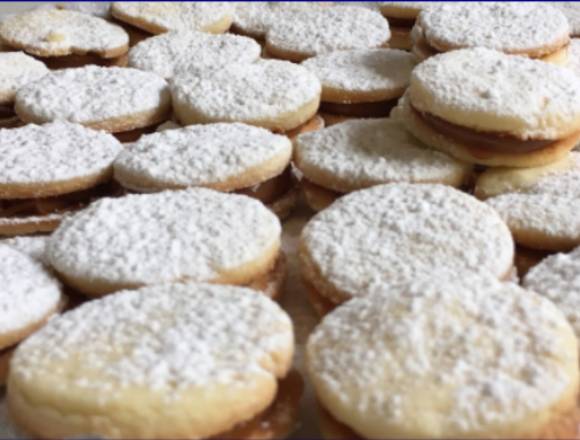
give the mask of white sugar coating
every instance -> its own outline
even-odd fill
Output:
[[[350,51],[338,51],[314,57],[305,61],[301,64],[314,73],[321,81],[323,89],[329,89],[353,93],[374,93],[378,94],[400,90],[401,94],[408,85],[411,72],[416,64],[416,58],[410,53],[395,49],[362,49]]]
[[[266,37],[267,45],[283,51],[299,53],[307,57],[328,53],[337,50],[346,50],[376,48],[384,45],[390,39],[390,32],[388,23],[380,13],[365,8],[355,7],[322,7],[316,9],[301,11],[278,20],[267,32]]]
[[[450,3],[433,8],[428,8],[421,12],[418,18],[418,23],[428,43],[437,49],[445,50],[469,47],[485,47],[512,53],[523,53],[552,46],[560,46],[566,43],[570,30],[566,17],[560,10],[548,4],[536,2],[464,2],[460,4]]]
[[[105,1],[88,2],[84,1],[76,1],[70,2],[69,1],[59,4],[59,7],[97,16],[103,18],[110,18],[111,14],[110,15],[111,2]]]
[[[19,331],[25,331],[28,327],[38,323],[42,320],[52,311],[56,309],[61,298],[61,291],[59,282],[47,272],[41,263],[7,245],[0,244],[0,291],[0,336]]]
[[[69,384],[71,396],[77,390],[85,390],[83,400],[90,399],[90,405],[115,400],[116,392],[133,387],[145,387],[146,395],[160,391],[166,399],[179,398],[180,393],[212,391],[218,386],[241,387],[250,386],[253,377],[280,375],[275,355],[284,358],[293,351],[293,333],[290,318],[276,303],[253,290],[245,288],[192,283],[188,284],[171,284],[121,292],[83,305],[53,320],[19,347],[12,360],[13,370],[17,382],[32,383],[35,378],[46,376],[48,383]],[[67,386],[51,390],[58,395],[68,395]]]
[[[470,168],[444,154],[427,148],[410,135],[399,122],[389,119],[355,119],[331,126],[319,131],[299,135],[295,140],[295,163],[308,179],[326,187],[331,183],[333,190],[343,192],[389,182],[440,182],[452,179],[457,175],[465,176]]]
[[[568,61],[565,67],[571,69],[576,75],[580,76],[580,38],[572,38],[570,42],[568,49]]]
[[[513,243],[510,232],[497,213],[488,206],[472,197],[452,188],[441,185],[417,184],[387,184],[355,192],[341,198],[328,208],[315,216],[303,229],[301,239],[303,250],[324,281],[347,296],[359,296],[397,284],[407,283],[420,276],[428,276],[447,269],[460,273],[489,273],[497,277],[504,277],[510,269],[513,257]]]
[[[321,92],[321,85],[315,75],[302,66],[284,61],[268,60],[257,63],[229,65],[218,71],[202,72],[196,75],[185,75],[176,77],[171,85],[172,95],[177,104],[183,104],[197,113],[213,120],[247,122],[259,119],[274,119],[289,113],[298,112],[304,106],[318,99]]]
[[[129,66],[144,70],[153,72],[165,78],[170,78],[179,73],[186,73],[201,69],[218,69],[228,64],[237,63],[251,63],[259,59],[261,51],[260,45],[254,40],[246,37],[229,34],[214,35],[195,31],[180,31],[178,32],[170,32],[144,40],[131,49],[129,53]]]
[[[194,30],[203,31],[210,27],[216,23],[233,17],[234,11],[234,4],[229,2],[113,2],[113,13],[117,12],[133,19],[151,24],[165,31],[176,30]]]
[[[49,72],[48,68],[41,62],[21,52],[0,52],[0,104],[10,104],[14,101],[15,95],[17,90],[28,83],[40,78]]]
[[[134,144],[121,153],[115,163],[115,174],[123,184],[122,175],[129,175],[141,178],[148,182],[155,182],[158,187],[174,188],[178,187],[215,185],[249,172],[255,172],[260,176],[259,167],[279,157],[287,157],[289,163],[292,152],[292,143],[286,136],[276,135],[265,129],[237,123],[217,123],[172,129],[159,133],[143,136]],[[247,186],[262,182],[256,181]]]
[[[549,2],[549,4],[560,9],[567,19],[570,26],[571,34],[573,36],[580,36],[580,4],[577,2],[562,2],[559,1],[555,2]]]
[[[20,236],[8,239],[2,240],[1,239],[0,244],[10,246],[38,261],[44,264],[48,263],[46,255],[46,248],[49,240],[49,236]]]
[[[493,279],[468,277],[461,281],[445,281],[437,278],[353,300],[327,315],[310,337],[307,346],[308,368],[319,397],[334,416],[366,438],[477,438],[523,436],[523,431],[515,431],[523,419],[528,422],[519,429],[534,433],[549,423],[544,416],[561,405],[560,400],[575,394],[578,381],[577,362],[577,343],[571,328],[560,311],[549,301],[512,283],[501,283]]]
[[[448,2],[442,2],[420,1],[384,1],[382,2],[376,2],[378,5],[383,6],[395,7],[398,9],[408,9],[415,10],[419,11],[428,7],[445,3],[450,3]]]
[[[66,219],[52,236],[48,246],[48,257],[51,264],[57,271],[87,280],[103,280],[109,283],[137,285],[158,284],[163,282],[187,279],[198,281],[212,281],[223,273],[252,263],[279,242],[281,230],[279,219],[257,200],[244,196],[225,194],[205,189],[195,189],[180,191],[168,191],[155,194],[131,195],[116,199],[104,199],[94,203],[79,213]]]
[[[97,122],[117,118],[130,118],[140,113],[156,110],[170,99],[168,86],[165,80],[153,73],[130,68],[87,66],[85,67],[55,71],[44,77],[19,89],[16,95],[16,107],[42,121],[63,120],[81,123]]]
[[[122,149],[120,142],[111,135],[100,131],[91,130],[80,125],[62,121],[40,125],[29,124],[20,128],[8,129],[0,129],[0,184],[6,185],[13,184],[41,184],[72,180],[101,173],[112,167],[113,162]]]
[[[40,8],[10,17],[0,23],[0,37],[9,42],[14,42],[25,47],[28,52],[42,54],[42,53],[64,55],[71,53],[84,53],[89,52],[102,53],[122,48],[128,45],[129,41],[128,34],[119,26],[108,22],[98,17],[70,10]]]
[[[333,6],[338,7],[360,7],[376,11],[380,11],[380,7],[382,2],[363,1],[349,2],[344,2],[338,1],[340,2],[336,2]]]
[[[431,58],[419,64],[412,73],[409,91],[412,104],[418,110],[428,112],[453,123],[484,131],[515,133],[521,138],[557,139],[576,131],[580,125],[580,79],[570,70],[543,62],[522,57],[506,55],[497,51],[481,48],[454,51]]]

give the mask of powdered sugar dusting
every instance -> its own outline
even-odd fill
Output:
[[[580,76],[580,38],[571,39],[570,44],[568,48],[568,62],[566,65],[566,67],[572,70],[576,75]]]
[[[12,247],[34,259],[44,264],[48,263],[46,255],[46,249],[48,242],[49,236],[21,236],[0,241],[0,244],[7,245]]]
[[[69,1],[59,4],[59,6],[68,9],[77,11],[83,13],[94,15],[103,18],[110,18],[110,10],[112,2],[102,1],[91,2],[83,1],[74,1],[70,2]]]
[[[570,26],[571,30],[571,34],[574,36],[580,36],[580,5],[576,2],[550,2],[550,5],[556,7],[562,11],[566,17]]]
[[[15,97],[16,91],[21,87],[32,81],[40,78],[49,72],[48,68],[41,62],[21,52],[0,52],[0,104],[9,104],[13,102]]]

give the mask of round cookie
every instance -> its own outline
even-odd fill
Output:
[[[550,2],[551,5],[557,7],[566,17],[570,26],[570,33],[572,37],[580,37],[580,8],[578,2]]]
[[[7,245],[40,262],[43,264],[48,265],[48,261],[46,255],[46,248],[50,237],[46,235],[38,235],[36,236],[22,236],[1,240],[0,239],[0,244]]]
[[[339,199],[327,209],[317,214],[302,231],[299,252],[302,274],[308,284],[321,296],[336,304],[396,285],[406,285],[418,277],[429,277],[449,271],[456,274],[488,273],[498,278],[508,278],[513,267],[514,245],[509,230],[494,210],[470,196],[448,186],[425,184],[388,184],[354,192]]]
[[[16,95],[15,111],[24,122],[42,123],[57,120],[66,120],[82,124],[89,127],[115,133],[127,132],[159,124],[167,119],[171,110],[171,97],[166,81],[152,73],[129,68],[88,66],[87,67],[57,71],[19,89]]]
[[[238,63],[252,63],[259,59],[261,51],[260,45],[250,38],[228,34],[214,35],[201,32],[189,31],[180,31],[178,32],[170,32],[144,40],[131,49],[129,53],[128,65],[142,70],[153,72],[164,78],[168,79],[178,74],[191,72],[201,69],[219,69],[229,64]]]
[[[575,438],[580,414],[576,404],[578,389],[578,343],[571,326],[553,303],[512,283],[502,283],[490,278],[468,277],[462,280],[434,279],[351,300],[328,315],[309,337],[306,353],[308,371],[320,402],[335,421],[351,429],[354,433],[349,438],[519,438],[525,439]]]
[[[228,2],[113,2],[111,13],[116,19],[153,34],[159,34],[174,30],[193,30],[216,34],[227,32],[233,20],[234,6]]]
[[[391,32],[391,37],[388,43],[390,47],[400,49],[411,50],[413,43],[411,36],[411,31],[418,15],[422,10],[428,7],[441,4],[446,2],[431,2],[411,1],[409,2],[393,1],[391,2],[379,2],[375,3],[387,20],[388,20]]]
[[[99,296],[122,289],[182,280],[242,285],[248,284],[272,271],[279,255],[281,226],[277,217],[258,201],[245,196],[225,194],[211,190],[198,188],[189,190],[171,191],[142,195],[129,195],[121,198],[100,200],[74,216],[66,219],[51,237],[47,250],[50,263],[68,285],[89,296]]]
[[[62,3],[58,4],[58,7],[65,9],[68,9],[88,14],[107,19],[111,18],[111,2],[105,1],[86,2],[86,1],[69,1]]]
[[[294,344],[292,323],[287,314],[276,304],[253,290],[239,287],[192,283],[164,285],[123,292],[85,304],[51,322],[19,348],[14,355],[8,385],[8,407],[16,426],[28,434],[41,438],[69,438],[89,435],[104,438],[236,438],[235,432],[265,415],[282,398],[283,382],[291,367]],[[276,420],[267,418],[259,421],[266,425]],[[278,432],[274,437],[284,436],[289,432]]]
[[[296,128],[310,120],[316,113],[319,107],[321,87],[317,78],[305,68],[288,62],[272,60],[257,63],[228,65],[218,71],[207,71],[192,75],[177,76],[171,83],[174,111],[177,118],[183,125],[218,122],[241,122],[266,128],[278,132],[285,132]]]
[[[465,161],[490,166],[529,167],[541,166],[560,159],[575,146],[580,138],[580,79],[567,69],[523,57],[512,56],[484,48],[453,51],[430,59],[418,65],[412,73],[409,89],[397,108],[397,114],[412,133],[425,143]]]
[[[272,57],[298,62],[314,56],[340,50],[370,49],[385,46],[390,37],[388,22],[377,12],[365,8],[355,7],[326,7],[300,11],[285,17],[281,17],[266,33],[266,50]]]

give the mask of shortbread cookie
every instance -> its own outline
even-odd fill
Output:
[[[580,78],[567,69],[523,57],[506,55],[489,49],[477,48],[454,51],[432,58],[418,65],[411,75],[410,88],[396,110],[410,132],[428,145],[448,153],[464,161],[491,166],[528,167],[542,166],[560,159],[574,147],[580,138]]]
[[[243,429],[245,423],[266,415],[282,396],[278,392],[291,366],[294,347],[293,329],[290,318],[278,305],[253,290],[239,287],[190,283],[149,287],[134,291],[125,291],[86,304],[54,320],[23,344],[14,355],[8,384],[8,406],[15,424],[29,435],[40,438],[70,438],[90,435],[101,438],[233,438],[229,430]],[[275,423],[275,419],[264,418],[262,424]],[[289,433],[277,432],[273,439]]]
[[[406,132],[401,123],[391,119],[362,119],[348,121],[317,132],[300,135],[295,141],[294,162],[308,182],[341,195],[356,190],[385,183],[403,182],[414,183],[439,183],[460,187],[468,181],[472,171],[472,167],[434,150],[429,149]]]
[[[335,420],[354,431],[348,438],[497,438],[546,439],[576,438],[580,412],[577,407],[578,381],[578,344],[572,328],[555,305],[543,297],[511,283],[502,283],[490,278],[467,277],[463,280],[449,281],[436,278],[352,300],[327,316],[309,338],[307,345],[307,367],[319,401]]]
[[[400,50],[390,49],[363,49],[351,51],[339,51],[317,56],[304,61],[302,65],[314,73],[319,79],[322,85],[321,108],[323,112],[350,116],[365,117],[386,116],[396,104],[398,98],[402,96],[409,83],[410,75],[416,63],[416,58],[411,54]]]
[[[39,126],[31,124],[24,127],[0,131],[0,235],[19,235],[50,231],[56,228],[65,213],[80,209],[96,197],[110,193],[109,181],[112,176],[112,164],[122,148],[121,144],[111,135],[86,128],[80,125],[60,121]]]
[[[558,9],[544,2],[464,2],[457,4],[451,3],[423,10],[419,16],[413,33],[414,43],[414,52],[421,57],[463,48],[482,47],[548,61],[563,63],[566,57],[566,47],[569,42],[570,27],[564,14]]]
[[[580,38],[571,39],[570,44],[568,50],[568,62],[566,67],[570,69],[575,73],[580,76]]]
[[[566,17],[570,26],[570,33],[572,37],[580,37],[580,5],[576,2],[550,2],[551,5],[557,7]]]
[[[111,6],[112,2],[104,1],[86,2],[88,1],[74,1],[70,2],[68,1],[63,3],[59,3],[58,7],[72,10],[87,14],[93,15],[99,17],[109,19],[107,18],[111,18]]]
[[[228,30],[233,20],[234,8],[233,4],[228,2],[114,2],[112,6],[112,14],[116,19],[153,34],[159,34],[174,30],[194,30],[217,34]]]
[[[169,32],[143,41],[131,49],[128,62],[129,66],[144,70],[153,72],[167,79],[179,74],[191,72],[202,69],[219,69],[229,64],[238,63],[251,63],[260,59],[261,47],[252,39],[245,37],[228,34],[218,35],[213,35],[201,32],[189,31],[181,31],[179,32]]]
[[[270,60],[252,64],[237,64],[226,66],[218,71],[200,72],[194,75],[177,76],[171,84],[174,111],[179,121],[184,125],[217,122],[241,122],[266,128],[279,132],[289,131],[305,123],[314,116],[319,106],[321,90],[321,85],[315,75],[303,67],[284,61]]]
[[[37,236],[22,236],[1,240],[0,244],[11,246],[13,248],[44,264],[48,265],[48,261],[46,255],[46,250],[49,238],[49,235],[39,235]]]
[[[377,12],[365,8],[349,7],[325,7],[301,11],[290,15],[286,19],[279,19],[266,33],[266,51],[273,57],[297,62],[316,55],[324,54],[338,50],[370,49],[385,46],[390,37],[388,22]]]
[[[126,132],[158,124],[168,119],[171,108],[171,98],[167,82],[153,73],[127,68],[87,66],[82,68],[57,71],[19,89],[16,96],[15,111],[24,122],[42,123],[57,120],[66,120],[113,133]]]
[[[404,285],[419,277],[431,277],[449,270],[455,274],[488,273],[498,278],[508,277],[512,269],[514,246],[509,230],[495,211],[473,197],[447,186],[423,184],[389,184],[358,191],[343,197],[313,218],[302,231],[300,246],[301,271],[306,281],[318,294],[337,304],[352,298],[397,285]]]
[[[412,48],[411,30],[415,23],[418,14],[424,9],[431,6],[438,6],[444,2],[410,1],[411,2],[402,1],[391,1],[387,2],[377,2],[381,12],[388,20],[391,32],[391,37],[389,41],[389,47],[408,50]]]

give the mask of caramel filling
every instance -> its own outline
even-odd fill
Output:
[[[40,61],[44,62],[49,69],[53,70],[82,67],[88,65],[95,65],[107,67],[110,66],[126,66],[126,56],[122,56],[115,58],[103,58],[95,54],[86,54],[82,55],[72,54],[72,55],[49,57],[37,57]]]
[[[323,112],[338,115],[363,118],[370,117],[385,117],[389,115],[391,111],[397,104],[398,98],[394,99],[376,102],[360,103],[343,103],[321,102],[320,109]]]
[[[402,31],[406,31],[410,32],[413,27],[415,23],[416,19],[412,18],[408,18],[394,17],[386,16],[389,24],[390,28],[397,28]]]
[[[0,105],[0,128],[11,128],[16,127],[22,124],[22,123],[14,111],[13,105]]]
[[[127,143],[136,142],[142,135],[153,133],[161,123],[160,124],[156,124],[146,127],[139,128],[132,130],[115,133],[111,134],[116,137],[121,143]]]
[[[529,270],[533,267],[538,264],[546,257],[551,254],[549,252],[531,249],[522,246],[516,245],[516,249],[514,263],[517,269],[517,273],[520,278],[526,275]]]
[[[0,105],[0,119],[12,118],[12,117],[16,116],[13,105],[4,104],[6,105]]]
[[[294,185],[294,181],[290,167],[287,167],[281,174],[273,178],[267,180],[249,188],[246,188],[235,191],[238,194],[242,194],[259,200],[266,205],[274,202],[288,192]]]
[[[319,211],[329,206],[337,199],[343,195],[343,194],[323,187],[310,181],[306,178],[302,178],[301,184],[305,194],[308,205],[314,210]]]

